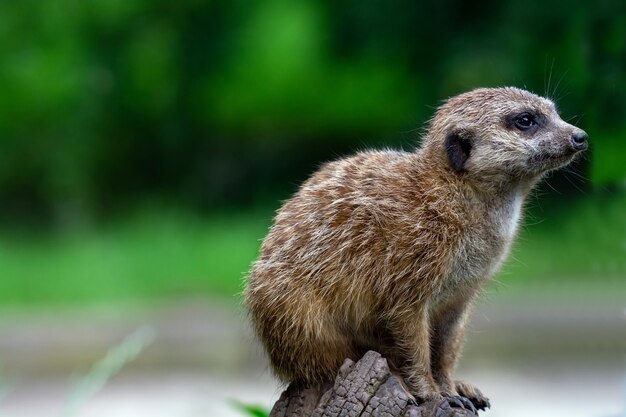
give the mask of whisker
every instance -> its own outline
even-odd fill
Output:
[[[546,55],[546,57],[543,61],[543,95],[544,97],[548,97],[548,88],[546,82],[546,75],[548,71],[548,55]]]
[[[573,119],[577,117],[580,118],[581,115],[582,117],[582,114],[575,114],[570,116],[565,119],[566,122],[570,122]]]
[[[546,94],[549,98],[550,94],[550,90],[552,74],[554,66],[554,63],[555,61],[553,57],[548,78],[547,89]]]
[[[579,115],[575,123],[577,125],[578,125],[580,121],[585,114],[583,113]]]
[[[546,178],[546,180],[544,182],[547,186],[551,188],[552,190],[558,194],[560,194],[562,193],[558,190],[551,184],[550,183],[548,178]]]
[[[579,179],[583,182],[588,182],[591,180],[590,179],[580,173],[569,167],[567,167],[563,170],[566,172],[570,174],[571,174]]]
[[[585,190],[581,188],[574,182],[572,180],[569,176],[565,175],[565,179],[575,188],[580,192],[584,194],[587,194],[586,190]],[[570,172],[571,174],[571,171],[567,171]]]
[[[557,101],[561,99],[563,97],[560,97],[556,98],[557,91],[562,81],[568,72],[568,70],[566,70],[561,76],[557,82],[552,93],[552,96],[555,97],[555,101]]]

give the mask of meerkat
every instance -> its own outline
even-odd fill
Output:
[[[490,403],[478,388],[453,377],[473,299],[497,271],[507,256],[519,225],[525,198],[545,173],[567,164],[587,146],[587,133],[561,119],[553,102],[516,87],[476,89],[448,99],[436,111],[416,151],[370,150],[327,163],[311,176],[279,210],[261,248],[260,257],[252,264],[244,298],[254,327],[267,352],[275,374],[284,381],[319,386],[331,382],[346,357],[357,361],[368,349],[380,352],[403,379],[409,391],[418,401],[447,400],[452,406],[484,409]]]

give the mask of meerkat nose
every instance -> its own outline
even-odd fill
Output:
[[[571,139],[572,146],[577,150],[582,150],[586,149],[588,145],[587,141],[588,137],[587,133],[581,130],[572,134]]]

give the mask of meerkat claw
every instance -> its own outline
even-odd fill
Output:
[[[478,409],[483,411],[490,407],[490,402],[488,398],[479,393],[477,393],[472,397],[468,397],[468,400]]]
[[[473,403],[468,399],[462,396],[458,395],[451,395],[444,393],[442,395],[446,400],[451,407],[456,408],[462,408],[470,411],[477,415],[478,412]]]
[[[478,412],[477,408],[475,406],[470,400],[465,397],[462,396],[458,396],[458,397],[463,404],[465,409],[472,411],[475,414],[479,413]]]
[[[454,408],[465,408],[463,403],[458,396],[450,396],[446,397],[446,400],[449,405]]]
[[[470,384],[466,382],[462,381],[456,381],[455,386],[458,393],[472,402],[475,407],[480,410],[486,410],[486,408],[490,408],[490,403],[488,398],[483,394],[481,390]]]
[[[491,407],[490,402],[486,397],[481,396],[472,400],[475,400],[473,401],[472,401],[476,408],[484,411],[485,410]]]

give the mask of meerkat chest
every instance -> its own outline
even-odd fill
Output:
[[[496,233],[503,239],[511,243],[514,238],[517,231],[521,215],[523,199],[521,192],[517,191],[506,202],[506,203],[494,210],[492,220]]]
[[[449,282],[455,283],[480,281],[491,278],[498,270],[506,258],[508,254],[516,234],[521,217],[523,198],[520,192],[516,192],[496,204],[491,205],[485,210],[481,220],[474,225],[469,225],[465,234],[461,237],[451,263],[450,276]]]

